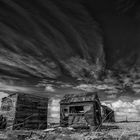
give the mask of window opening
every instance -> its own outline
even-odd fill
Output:
[[[71,107],[70,108],[70,113],[84,113],[84,106],[73,106]]]

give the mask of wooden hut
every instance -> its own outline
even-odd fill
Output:
[[[77,95],[73,94],[66,94],[60,102],[60,125],[63,126],[83,127],[92,126],[97,126],[101,124],[101,113],[100,102],[97,93],[93,93],[90,92],[86,93],[82,93]]]
[[[41,129],[45,129],[47,126],[47,114],[48,102],[48,98],[41,97],[23,93],[18,94],[16,93],[17,94],[12,94],[2,99],[1,109],[2,111],[2,115],[6,118],[7,122],[6,128],[9,128],[13,130],[28,130]]]
[[[103,122],[115,122],[115,116],[114,111],[110,108],[104,105],[101,105],[101,110],[102,118]]]

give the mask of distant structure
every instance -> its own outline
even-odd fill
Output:
[[[102,119],[103,122],[115,122],[115,118],[114,111],[110,108],[104,105],[101,105]]]
[[[22,93],[18,94],[17,93],[9,95],[9,96],[2,99],[1,109],[3,117],[5,117],[7,121],[6,126],[6,128],[9,128],[13,130],[26,130],[43,129],[47,128],[47,120],[48,102],[48,98],[47,98],[36,96],[29,94]]]
[[[92,126],[99,126],[101,123],[102,122],[101,117],[101,106],[100,101],[98,97],[97,93],[93,93],[89,92],[90,93],[82,93],[77,95],[73,94],[66,94],[60,102],[60,125],[63,126],[81,127]]]

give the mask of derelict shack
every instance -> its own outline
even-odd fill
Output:
[[[28,130],[41,129],[45,129],[47,126],[47,114],[48,102],[48,98],[41,97],[29,94],[19,93],[21,94],[12,94],[7,97],[3,98],[1,108],[3,116],[6,117],[7,122],[6,124],[6,128],[9,128],[15,130]]]
[[[97,93],[93,93],[89,92],[90,93],[83,93],[78,95],[70,94],[66,94],[60,102],[60,125],[63,126],[81,127],[90,126],[97,126],[101,124],[101,114],[100,101],[98,97]]]
[[[104,105],[101,105],[102,118],[103,122],[115,122],[115,116],[114,111],[110,108]]]

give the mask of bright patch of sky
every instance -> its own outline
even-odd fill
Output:
[[[125,102],[121,100],[116,101],[111,103],[104,103],[102,104],[106,105],[111,108],[115,111],[115,115],[116,121],[122,121],[126,119],[126,118],[130,121],[140,121],[140,99],[136,99],[138,100],[134,100],[133,102]]]

